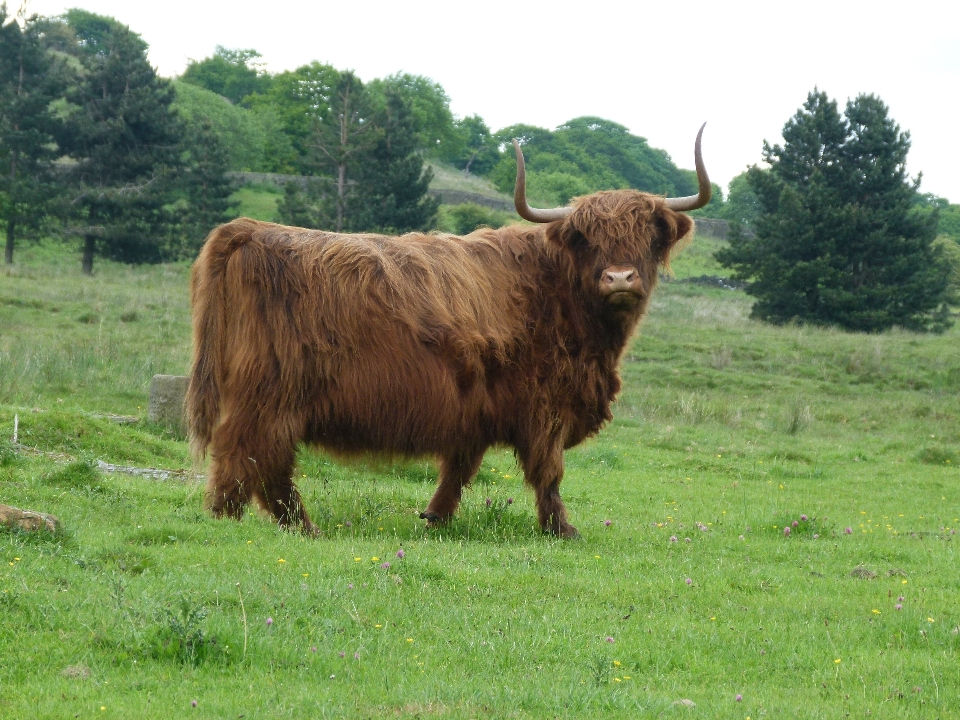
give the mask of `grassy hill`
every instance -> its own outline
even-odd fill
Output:
[[[677,280],[658,287],[650,314],[623,362],[624,389],[610,425],[597,438],[568,452],[563,492],[582,541],[561,542],[538,533],[533,501],[509,452],[491,451],[455,522],[443,530],[426,530],[417,515],[432,493],[436,472],[429,461],[349,467],[306,449],[299,456],[300,486],[324,537],[312,540],[280,531],[256,513],[239,523],[208,518],[185,442],[144,420],[151,375],[188,372],[190,346],[187,265],[132,268],[98,260],[95,278],[80,277],[77,260],[55,248],[23,248],[16,266],[0,273],[0,503],[54,513],[65,523],[59,535],[0,531],[0,717],[333,717],[463,718],[816,717],[946,718],[960,715],[960,582],[956,530],[960,525],[960,333],[867,335],[804,327],[771,327],[749,320],[750,299],[741,292],[706,288],[679,281],[715,271],[711,241],[700,239],[673,264]],[[97,462],[181,471],[165,481],[101,470]],[[11,445],[15,415],[21,447]]]

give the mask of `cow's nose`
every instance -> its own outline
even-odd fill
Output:
[[[602,282],[614,287],[619,286],[630,286],[636,278],[636,273],[635,269],[629,269],[625,270],[605,270],[602,277]]]

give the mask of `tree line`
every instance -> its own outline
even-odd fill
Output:
[[[527,154],[530,197],[544,204],[565,204],[571,197],[600,189],[630,187],[665,194],[690,194],[697,185],[692,171],[678,169],[667,155],[612,121],[579,117],[554,130],[519,124],[493,133],[480,116],[454,117],[444,88],[428,78],[402,73],[364,83],[355,73],[317,62],[276,74],[265,73],[256,50],[217,48],[212,57],[190,62],[180,79],[159,78],[147,60],[147,46],[140,36],[114,19],[75,8],[58,17],[10,17],[5,4],[0,6],[0,215],[6,227],[6,262],[11,263],[17,238],[53,234],[78,243],[84,272],[91,273],[97,256],[133,263],[192,257],[208,230],[233,215],[231,170],[298,175],[306,180],[288,183],[277,210],[282,222],[341,231],[401,232],[434,228],[439,202],[427,193],[432,176],[426,162],[445,162],[470,173],[487,177],[502,191],[511,190],[516,167],[509,140],[519,136]]]
[[[573,197],[603,189],[630,188],[671,196],[696,193],[695,172],[677,167],[668,154],[616,123],[599,117],[577,117],[552,130],[521,123],[493,132],[480,116],[455,117],[443,87],[426,77],[400,73],[365,83],[351,71],[316,62],[276,74],[266,73],[256,50],[218,47],[211,57],[191,61],[179,79],[159,78],[147,60],[147,46],[140,36],[114,19],[75,8],[56,18],[9,16],[5,3],[0,6],[0,216],[6,228],[6,262],[12,262],[17,238],[53,234],[77,243],[84,272],[92,272],[95,256],[135,263],[193,257],[208,230],[235,214],[233,170],[301,176],[286,185],[277,209],[282,223],[344,231],[402,232],[435,228],[439,201],[429,195],[430,162],[442,162],[487,179],[502,192],[511,192],[517,166],[510,141],[519,138],[527,158],[528,196],[539,205],[563,205]],[[715,185],[713,202],[693,214],[731,221],[731,246],[717,256],[757,299],[754,316],[771,322],[815,322],[871,331],[893,326],[937,330],[947,327],[960,279],[960,207],[921,190],[904,170],[909,141],[878,97],[863,95],[850,102],[842,116],[833,101],[816,89],[784,128],[784,146],[764,144],[766,168],[752,167],[730,182],[728,198]],[[464,210],[454,219],[463,232],[492,219],[483,211]]]

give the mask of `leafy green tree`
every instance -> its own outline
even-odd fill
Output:
[[[166,235],[170,219],[163,206],[171,200],[172,177],[178,164],[178,123],[171,106],[174,94],[171,83],[158,77],[146,56],[147,45],[139,36],[115,20],[77,9],[69,11],[59,20],[74,39],[63,48],[78,59],[81,68],[79,81],[66,93],[69,104],[59,138],[62,149],[75,161],[70,171],[73,220],[79,224],[75,231],[83,238],[82,267],[84,274],[91,274],[96,253],[126,262],[158,261],[164,258],[159,238]]]
[[[873,332],[896,326],[917,330],[941,331],[949,326],[950,268],[933,244],[937,216],[916,209],[917,183],[910,182],[905,167],[909,138],[889,116],[885,105],[873,95],[861,95],[847,103],[844,117],[824,92],[812,91],[803,107],[784,125],[784,146],[764,144],[764,158],[770,165],[769,172],[751,167],[746,178],[758,199],[760,215],[751,223],[755,234],[732,233],[730,247],[716,254],[721,263],[733,269],[735,278],[749,283],[747,291],[758,299],[752,311],[756,317],[775,323],[796,321],[835,325],[854,330]]]
[[[327,122],[332,94],[340,78],[339,70],[331,66],[315,62],[274,76],[268,91],[250,96],[246,103],[265,129],[267,138],[264,153],[270,171],[291,174],[311,175],[317,173],[316,138],[317,127]]]
[[[729,192],[726,200],[718,214],[720,218],[737,224],[745,230],[750,230],[753,223],[760,214],[759,200],[752,188],[748,179],[748,175],[746,171],[732,179],[729,185]]]
[[[210,130],[216,134],[227,154],[229,170],[238,171],[271,172],[266,153],[268,142],[268,130],[262,120],[263,115],[230,103],[224,97],[198,86],[174,80],[175,97],[172,106],[188,132],[201,132],[203,127],[209,124]],[[282,134],[282,130],[273,130]]]
[[[446,206],[440,210],[444,217],[441,226],[443,230],[458,235],[465,235],[481,227],[499,228],[512,221],[511,214],[472,203],[464,203],[451,206]]]
[[[952,238],[960,243],[960,205],[951,204],[947,198],[937,196],[931,193],[925,193],[918,196],[917,204],[937,214],[939,220],[937,228],[938,233]]]
[[[941,210],[940,209],[938,231],[951,237],[960,243],[960,205],[954,204],[950,204],[945,208]]]
[[[200,61],[191,60],[180,78],[182,82],[204,88],[226,98],[235,104],[239,104],[248,96],[256,93],[262,94],[268,91],[271,83],[271,77],[264,72],[257,60],[262,57],[255,49],[230,49],[217,45],[213,56]]]
[[[949,280],[950,291],[953,297],[960,297],[960,243],[947,235],[940,235],[934,242],[934,247],[942,253],[946,263],[950,267]]]
[[[442,86],[427,77],[405,73],[397,73],[386,78],[373,80],[366,87],[377,112],[386,112],[390,95],[401,97],[409,109],[407,122],[414,135],[413,142],[418,150],[431,157],[443,157],[448,146],[457,144],[459,139],[449,107],[450,100]]]
[[[12,265],[18,229],[37,230],[49,209],[49,200],[55,193],[55,178],[51,175],[52,162],[58,152],[53,139],[58,124],[50,105],[64,89],[66,69],[42,45],[41,28],[36,17],[24,17],[22,10],[17,19],[10,19],[5,2],[0,7],[0,218],[6,227],[5,262]]]
[[[479,115],[474,115],[453,121],[456,135],[456,142],[448,142],[440,158],[469,173],[474,173],[481,176],[488,174],[500,159],[499,142]]]
[[[650,147],[645,139],[632,134],[622,125],[598,117],[580,117],[563,124],[554,131],[528,125],[515,125],[499,131],[495,136],[499,147],[504,148],[499,160],[487,176],[502,192],[511,192],[516,172],[516,163],[510,141],[516,137],[523,147],[528,170],[528,185],[532,188],[531,197],[537,199],[537,187],[541,188],[540,197],[556,204],[567,203],[571,191],[581,194],[605,189],[634,188],[643,191],[674,196],[694,194],[697,188],[695,174],[677,167],[665,151]]]

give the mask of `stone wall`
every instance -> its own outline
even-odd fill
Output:
[[[727,238],[729,224],[726,220],[710,218],[699,218],[694,218],[695,224],[695,234],[699,236],[722,240]]]

